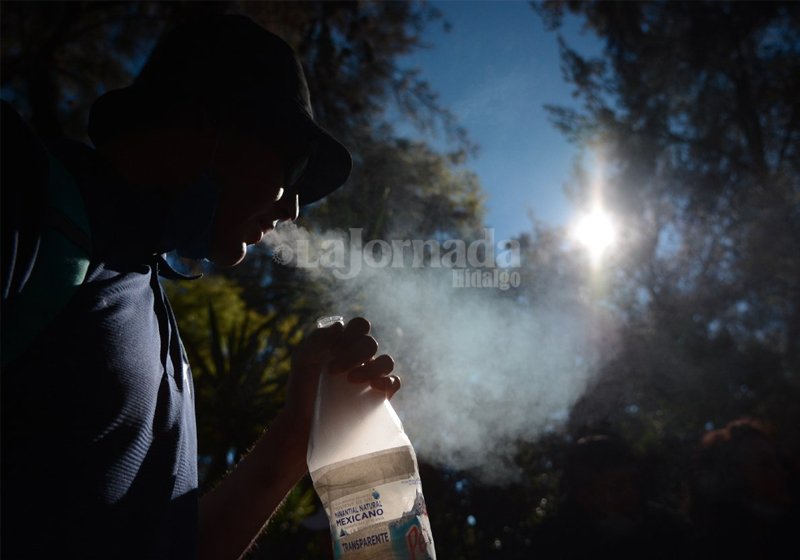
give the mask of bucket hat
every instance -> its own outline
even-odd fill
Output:
[[[325,197],[344,183],[352,170],[352,158],[348,150],[326,130],[314,121],[307,82],[299,59],[288,44],[244,15],[223,15],[200,18],[177,26],[160,41],[132,85],[105,93],[94,102],[90,110],[88,135],[96,147],[125,131],[133,129],[153,115],[184,100],[197,99],[220,103],[247,115],[249,128],[262,129],[265,135],[286,134],[308,146],[307,160],[298,192],[300,205],[306,205]]]

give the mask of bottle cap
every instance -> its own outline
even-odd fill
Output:
[[[317,328],[326,328],[331,326],[336,323],[340,323],[344,326],[344,320],[342,316],[331,316],[327,317],[322,317],[317,320]]]

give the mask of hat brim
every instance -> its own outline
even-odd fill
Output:
[[[344,184],[351,173],[353,164],[352,157],[347,148],[323,128],[303,114],[300,118],[306,121],[301,125],[314,143],[314,149],[307,168],[302,178],[298,191],[300,205],[307,205],[318,201],[327,196]]]
[[[294,115],[282,115],[285,126],[293,127],[291,132],[314,144],[313,153],[299,187],[299,205],[304,206],[316,202],[327,196],[344,184],[352,171],[353,162],[351,154],[344,145],[318,124],[298,106],[297,111]],[[151,121],[155,112],[167,105],[164,99],[152,98],[135,85],[104,93],[93,104],[90,111],[88,126],[88,134],[93,144],[97,147],[122,134],[127,134],[141,128]],[[263,115],[268,120],[275,115]]]

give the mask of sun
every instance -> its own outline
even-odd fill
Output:
[[[574,230],[574,237],[587,248],[593,260],[598,260],[603,254],[613,243],[615,239],[615,230],[610,216],[600,207],[596,207],[591,212],[580,219],[577,224]]]

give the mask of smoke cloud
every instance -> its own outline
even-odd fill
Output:
[[[538,293],[535,304],[530,302],[530,286],[537,278],[522,277],[518,288],[453,287],[453,268],[411,267],[410,248],[404,260],[378,268],[362,264],[357,276],[341,280],[342,270],[321,266],[301,268],[328,289],[328,306],[319,315],[365,316],[372,322],[374,335],[380,345],[379,353],[389,353],[396,359],[396,372],[403,379],[403,388],[392,401],[420,458],[435,465],[471,471],[485,482],[501,484],[512,480],[518,475],[512,460],[517,440],[531,441],[544,432],[556,429],[585,390],[595,358],[589,338],[587,318],[579,306],[554,303],[565,299]],[[310,247],[313,261],[328,251],[328,263],[336,243],[347,248],[348,267],[352,257],[349,234],[337,231],[316,235],[290,224],[271,233],[264,241],[281,261],[288,260],[286,248]],[[288,265],[299,265],[296,253]]]

